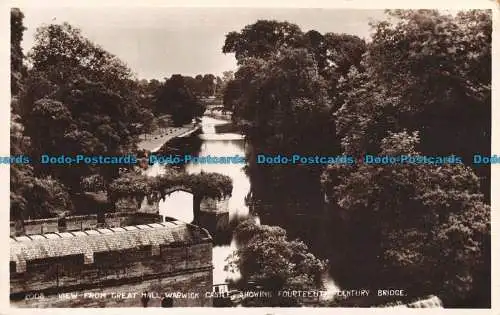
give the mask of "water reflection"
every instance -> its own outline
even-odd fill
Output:
[[[233,181],[233,192],[228,204],[230,221],[238,217],[245,217],[249,215],[249,210],[244,201],[250,189],[250,183],[248,178],[244,171],[244,164],[195,164],[189,163],[186,168],[187,173],[216,172],[231,177]],[[245,147],[244,138],[238,134],[230,133],[216,134],[215,125],[221,125],[227,123],[225,121],[207,117],[202,117],[202,129],[203,133],[199,136],[203,141],[199,155],[202,156],[210,155],[215,156],[224,156],[245,155]],[[237,248],[233,239],[229,245],[216,245],[213,249],[213,261],[214,269],[213,280],[215,284],[225,282],[226,279],[237,279],[239,275],[224,271],[224,267],[226,264],[226,258]]]
[[[231,177],[233,181],[233,191],[229,203],[229,214],[230,226],[235,226],[237,221],[250,217],[250,211],[245,202],[246,198],[250,191],[251,185],[248,176],[245,172],[243,164],[194,164],[190,163],[184,168],[187,173],[214,172],[220,173]],[[245,156],[246,146],[243,136],[235,133],[217,133],[215,128],[228,122],[208,117],[202,117],[202,133],[197,138],[202,140],[198,156],[232,156],[236,155]],[[175,192],[159,203],[160,214],[176,218],[188,222],[193,221],[193,213],[192,209],[193,199],[191,194],[184,192]],[[227,244],[222,246],[218,239],[219,235],[215,235],[216,244],[213,248],[213,263],[214,267],[213,278],[213,284],[224,283],[228,279],[236,280],[240,275],[224,271],[226,259],[236,248],[236,244],[230,233]],[[155,176],[164,173],[164,167],[157,164],[149,167],[146,173],[150,176]],[[324,281],[327,291],[332,292],[339,290],[332,279],[326,275]],[[251,214],[258,225],[261,221],[260,217]],[[265,219],[269,225],[272,220]],[[325,243],[323,238],[319,243]],[[298,226],[305,226],[298,222]],[[284,217],[280,216],[283,222]]]
[[[250,183],[247,176],[244,171],[244,164],[193,164],[191,163],[185,166],[185,171],[192,174],[203,172],[217,172],[231,177],[233,181],[233,192],[228,204],[229,210],[229,220],[234,223],[235,219],[248,217],[249,213],[249,209],[245,204],[245,198],[250,189]],[[203,117],[201,122],[202,126],[202,134],[198,136],[202,141],[200,149],[199,156],[204,156],[208,155],[217,156],[232,156],[236,155],[245,156],[245,145],[243,136],[235,133],[230,133],[216,134],[215,125],[222,125],[228,123],[225,121],[207,117]],[[193,198],[192,194],[185,192],[179,191],[171,194],[165,198],[165,201],[160,201],[159,208],[160,215],[173,217],[186,222],[191,222],[193,219]],[[213,249],[213,259],[214,271],[213,278],[214,283],[223,283],[227,279],[237,279],[239,275],[224,271],[225,261],[228,256],[236,249],[236,245],[230,234],[228,245],[216,245]],[[149,176],[157,176],[165,173],[165,169],[163,165],[156,164],[149,167],[146,173]]]

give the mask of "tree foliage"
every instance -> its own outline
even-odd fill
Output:
[[[363,151],[375,153],[382,139],[386,137],[388,131],[418,130],[421,140],[418,148],[423,154],[442,155],[456,154],[468,161],[472,160],[472,155],[478,153],[490,155],[491,124],[491,11],[470,11],[460,12],[455,16],[443,15],[436,11],[427,10],[407,11],[398,10],[389,12],[396,21],[373,24],[374,32],[362,64],[363,71],[351,70],[339,85],[335,103],[342,107],[337,113],[337,128],[347,153],[358,155]],[[483,192],[489,200],[489,167],[482,167],[476,170],[482,179]]]
[[[135,136],[141,131],[133,127],[151,115],[148,109],[140,106],[139,90],[131,72],[117,57],[109,53],[83,36],[79,30],[66,23],[59,25],[51,25],[40,27],[35,36],[35,44],[28,56],[32,66],[28,73],[26,93],[22,97],[22,116],[26,125],[26,132],[32,139],[34,155],[49,154],[58,155],[63,154],[116,155],[129,151]],[[76,168],[42,166],[35,164],[35,172],[43,174],[50,174],[59,179],[72,191],[80,190],[80,181],[83,176],[101,174],[108,181],[117,175],[117,168],[108,166],[99,167],[82,165]]]
[[[330,199],[347,215],[350,233],[357,244],[352,244],[355,249],[369,247],[371,251],[365,251],[365,260],[372,261],[376,256],[376,265],[380,268],[376,279],[384,279],[383,284],[378,281],[377,286],[384,285],[406,289],[408,294],[416,296],[437,293],[449,302],[462,298],[469,294],[473,286],[474,273],[485,264],[483,245],[489,234],[489,207],[485,204],[479,188],[479,179],[469,167],[462,165],[397,165],[385,166],[365,164],[360,164],[355,167],[347,166],[330,166],[323,175],[325,189]],[[418,137],[416,133],[412,135],[403,132],[391,134],[381,141],[381,155],[419,155],[415,148],[418,143]],[[358,256],[364,254],[358,250],[351,253]]]
[[[62,215],[72,211],[73,207],[67,190],[60,182],[49,176],[36,177],[33,170],[33,166],[29,164],[13,163],[10,167],[10,220],[34,219]],[[26,91],[26,68],[23,62],[24,58],[21,43],[25,28],[23,24],[23,13],[15,7],[11,12],[11,93],[10,146],[12,156],[30,156],[32,152],[32,142],[26,132],[21,115],[22,110],[20,95]]]
[[[11,44],[11,91],[12,95],[17,95],[20,91],[22,84],[22,79],[26,72],[26,68],[23,63],[24,56],[21,44],[23,37],[24,30],[27,28],[23,24],[24,14],[17,8],[12,8],[10,16],[11,36],[10,42]]]
[[[149,177],[145,175],[134,173],[127,173],[113,181],[108,188],[108,196],[111,202],[115,203],[118,199],[132,197],[136,199],[140,204],[145,197],[151,196],[155,196],[158,200],[165,197],[169,190],[174,187],[184,187],[189,190],[198,198],[208,197],[209,198],[220,199],[231,196],[233,188],[232,181],[230,177],[216,173],[211,173],[189,174],[168,168],[166,174],[154,177]]]
[[[298,27],[286,22],[259,21],[239,31],[227,34],[223,52],[235,54],[239,67],[224,93],[224,106],[233,111],[233,119],[239,123],[252,145],[250,155],[261,152],[288,155],[296,152],[323,155],[345,154],[360,157],[366,154],[457,155],[462,157],[466,165],[416,165],[378,166],[360,164],[352,167],[331,166],[323,174],[323,189],[329,198],[331,207],[347,221],[346,261],[363,275],[366,283],[383,278],[388,286],[405,287],[416,294],[440,294],[450,306],[480,290],[480,273],[487,274],[489,234],[489,167],[471,169],[467,164],[475,153],[490,154],[491,135],[491,12],[475,10],[461,12],[453,16],[430,10],[397,10],[388,12],[391,19],[373,24],[373,34],[370,42],[346,34],[320,33],[314,30],[303,33]],[[272,190],[272,196],[268,200],[288,198],[282,191],[295,196],[300,194],[290,193],[299,179],[304,190],[312,187],[323,167],[308,166],[307,174],[300,175],[301,166],[287,167],[282,165],[258,167],[250,162],[248,169],[252,183],[252,198],[258,198]],[[315,187],[299,198],[314,195]],[[385,277],[378,275],[377,270],[383,270]]]
[[[297,25],[287,22],[283,22],[263,20],[258,20],[256,23],[246,26],[239,32],[231,32],[226,35],[226,39],[222,51],[225,53],[234,53],[239,64],[247,58],[258,58],[265,59],[270,57],[283,47],[296,48],[300,47],[302,42],[302,32]]]
[[[250,219],[239,224],[234,233],[239,244],[237,249],[228,260],[227,270],[239,270],[244,282],[252,281],[275,294],[281,290],[309,290],[322,288],[321,277],[326,268],[327,262],[318,259],[308,251],[308,247],[303,242],[296,240],[291,241],[287,239],[286,231],[279,227],[263,225],[256,225]],[[291,298],[266,300],[264,306],[285,306],[297,305],[299,301]]]
[[[193,92],[193,88],[188,86],[185,78],[180,75],[174,75],[164,83],[157,92],[156,108],[158,113],[166,113],[171,114],[174,124],[181,125],[191,122],[194,118],[202,116],[205,110],[203,104],[201,103]]]
[[[330,166],[323,175],[323,186],[330,200],[332,209],[342,213],[348,224],[349,247],[346,252],[347,264],[359,270],[359,278],[374,276],[387,281],[386,285],[405,288],[416,294],[438,294],[449,305],[459,305],[466,297],[475,296],[484,291],[483,280],[489,269],[489,208],[487,204],[489,189],[489,167],[473,170],[467,166],[473,153],[490,153],[491,94],[491,14],[486,11],[468,11],[452,16],[429,10],[398,10],[387,12],[394,20],[373,24],[374,34],[359,69],[352,68],[340,81],[333,101],[339,109],[335,113],[337,134],[341,138],[343,153],[359,157],[365,154],[397,155],[402,154],[448,155],[453,154],[463,157],[465,165],[389,165],[379,166],[360,164],[353,167]],[[361,263],[359,253],[364,253],[363,259],[372,261]],[[385,276],[380,276],[379,270],[385,270]]]
[[[339,78],[345,75],[352,66],[360,68],[362,56],[366,49],[365,41],[354,35],[329,33],[322,34],[314,30],[304,33],[297,25],[287,22],[281,22],[273,20],[259,20],[255,23],[246,26],[239,32],[231,32],[226,35],[225,43],[222,49],[223,53],[234,53],[239,65],[244,64],[248,58],[269,59],[286,49],[305,49],[313,56],[319,73],[328,83],[328,89],[330,94],[334,93],[336,84]]]

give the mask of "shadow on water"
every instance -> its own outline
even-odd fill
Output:
[[[249,172],[245,164],[196,164],[190,163],[181,167],[188,173],[215,172],[229,176],[233,181],[233,190],[232,195],[228,202],[229,216],[227,226],[212,233],[214,241],[213,254],[214,273],[213,278],[214,283],[221,283],[237,280],[240,275],[223,270],[226,263],[226,258],[237,249],[236,243],[233,237],[233,231],[240,222],[252,216],[260,224],[275,225],[283,227],[287,232],[291,240],[297,238],[303,240],[317,257],[324,258],[329,258],[330,237],[331,227],[323,216],[322,197],[318,192],[317,187],[318,183],[308,183],[306,176],[312,175],[309,169],[300,170],[300,175],[293,174],[289,177],[281,177],[263,168],[254,168]],[[225,121],[204,117],[201,122],[203,133],[197,136],[175,140],[162,147],[158,154],[190,154],[194,156],[232,156],[237,155],[246,157],[251,149],[240,134],[232,133],[217,133],[216,126],[225,124]],[[192,194],[176,192],[166,199],[164,207],[165,215],[183,220],[193,219],[187,213],[192,210]],[[304,196],[314,196],[315,203],[300,203]],[[332,290],[338,290],[331,278],[327,284]],[[298,194],[302,195],[289,203],[290,197]],[[265,202],[254,202],[262,196]]]

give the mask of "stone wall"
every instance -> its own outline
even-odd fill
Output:
[[[27,220],[23,221],[23,234],[30,235],[58,232],[59,228],[58,218],[48,218],[50,219]]]
[[[64,219],[66,224],[66,231],[77,231],[97,228],[98,222],[98,220],[97,215],[86,215],[82,216],[71,216]]]
[[[220,231],[226,231],[228,227],[229,223],[229,212],[209,212],[201,211],[198,220],[197,224],[202,227],[208,230],[209,233],[213,235]]]
[[[205,298],[205,292],[211,291],[212,283],[212,270],[188,273],[182,273],[163,278],[152,279],[143,281],[139,283],[127,284],[104,288],[76,291],[57,294],[44,294],[43,298],[33,299],[23,299],[11,302],[12,307],[26,308],[83,307],[142,307],[141,300],[143,292],[147,292],[150,297],[147,307],[160,307],[163,292],[172,293],[184,293],[190,295],[186,297],[173,298],[173,307],[208,307],[212,306],[212,300],[209,298]]]
[[[12,222],[10,222],[10,236],[31,235],[62,232],[66,232],[81,231],[98,228],[99,224],[98,215],[84,215],[80,216],[70,216],[63,218],[40,219]],[[134,213],[116,212],[118,213],[105,213],[103,223],[105,227],[119,227],[133,225],[148,224],[162,222],[162,218],[159,214],[145,213],[138,212]]]
[[[229,212],[228,207],[229,198],[225,198],[220,200],[211,198],[203,198],[200,204],[200,211],[205,212]]]
[[[107,252],[94,254],[94,262],[90,264],[84,264],[83,255],[70,256],[28,262],[25,273],[15,273],[15,266],[11,266],[11,306],[22,307],[122,307],[141,306],[141,294],[146,291],[158,297],[152,296],[148,306],[160,306],[160,295],[166,292],[174,292],[189,293],[191,298],[181,297],[173,299],[173,306],[211,306],[211,299],[205,297],[206,292],[212,292],[212,242],[178,246],[173,245],[161,246],[157,252],[150,246],[144,246],[129,250],[125,253]],[[43,295],[43,298],[33,299],[25,297],[28,292],[38,292],[38,296]],[[135,296],[122,297],[112,296],[111,293],[135,293]],[[107,293],[105,298],[88,297],[89,293]],[[70,296],[62,293],[73,293],[73,298],[65,298]]]
[[[119,227],[129,225],[127,224],[130,220],[129,219],[129,214],[127,213],[106,213],[104,216],[104,223],[106,227]]]
[[[137,201],[134,197],[125,197],[127,198],[122,198],[118,199],[115,203],[115,208],[117,212],[135,212],[139,211],[140,206]]]
[[[128,213],[118,212],[116,213],[108,213],[104,215],[104,222],[106,227],[118,227],[134,225],[147,224],[162,222],[162,216],[158,214],[144,213]]]

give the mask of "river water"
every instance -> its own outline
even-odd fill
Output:
[[[216,172],[229,176],[233,181],[233,190],[231,198],[229,200],[229,219],[247,217],[251,215],[248,208],[245,204],[245,198],[250,190],[250,181],[244,170],[244,165],[240,164],[193,164],[189,163],[185,169],[187,173]],[[201,156],[211,155],[214,156],[232,156],[236,155],[245,156],[245,142],[244,138],[241,134],[233,133],[216,133],[215,125],[226,124],[226,121],[216,119],[204,116],[201,122],[202,128],[202,132],[199,136],[202,142],[199,154]],[[191,194],[186,192],[179,191],[173,193],[164,200],[159,202],[160,214],[166,216],[173,217],[186,222],[191,222],[193,219],[193,198]],[[214,267],[213,284],[225,283],[227,279],[237,279],[240,275],[224,271],[224,267],[226,264],[226,259],[236,248],[235,240],[232,240],[229,245],[215,245],[213,249],[213,263]],[[157,176],[163,172],[163,167],[157,164],[149,167],[146,174],[150,176]],[[338,288],[329,276],[325,275],[324,282],[327,290],[333,294]],[[259,218],[252,215],[256,222],[260,222]]]

